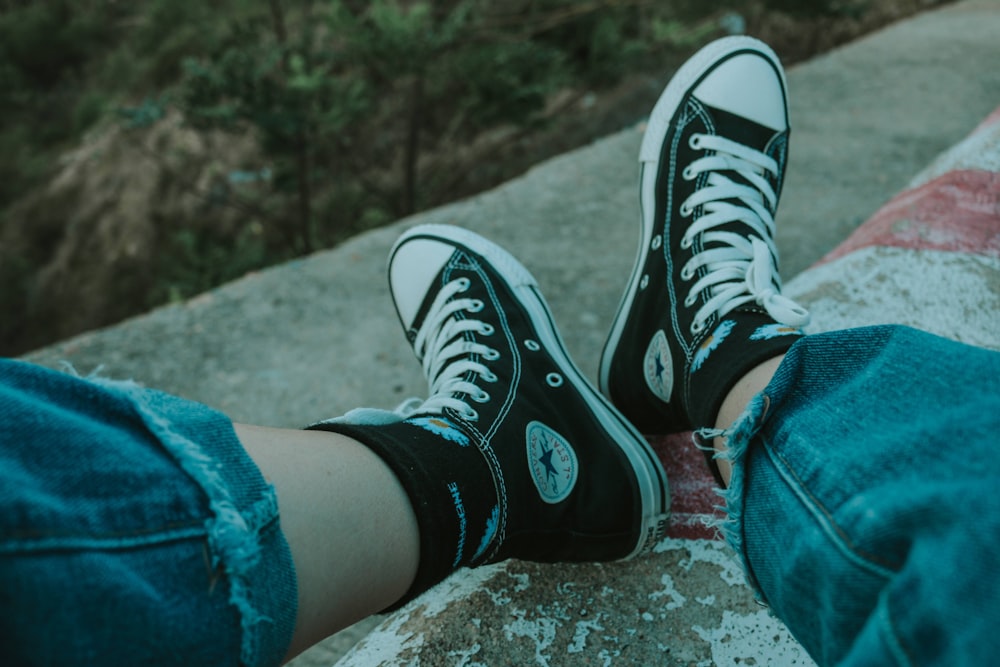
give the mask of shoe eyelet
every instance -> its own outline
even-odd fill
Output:
[[[692,168],[689,166],[684,168],[682,172],[682,176],[685,180],[690,181],[695,179],[697,175]]]
[[[660,235],[656,235],[652,240],[651,247],[652,250],[658,250],[660,247],[662,242],[662,238]]]
[[[687,281],[691,280],[694,276],[694,272],[686,265],[681,269],[680,275],[681,279]]]
[[[683,217],[689,217],[693,213],[693,209],[686,203],[682,203],[679,209],[679,214]]]
[[[532,339],[526,339],[524,342],[524,346],[531,351],[537,351],[541,349],[539,343]]]
[[[459,287],[460,291],[464,291],[468,290],[471,284],[471,280],[467,277],[463,277],[458,279]]]
[[[648,274],[642,276],[639,286],[639,289],[643,290],[647,287],[649,282],[649,278]]]
[[[701,321],[694,321],[690,327],[691,333],[696,335],[702,332],[705,328],[705,324]]]
[[[499,359],[501,355],[496,349],[490,349],[482,354],[484,360],[491,361],[495,361]]]
[[[479,417],[479,413],[475,410],[471,408],[467,410],[462,412],[460,416],[467,421],[473,422],[478,421]]]
[[[554,388],[561,386],[564,382],[563,377],[559,373],[551,372],[546,375],[546,383],[550,386]]]
[[[702,145],[701,144],[702,134],[693,134],[689,139],[689,147],[693,149],[701,149]]]
[[[685,307],[692,307],[696,301],[695,297],[693,295],[689,295],[686,299],[685,297],[684,303]]]
[[[688,249],[692,246],[693,242],[689,237],[685,236],[680,240],[680,245],[681,249]]]
[[[488,383],[494,383],[498,381],[498,376],[491,371],[487,370],[486,374],[480,374],[483,380]]]
[[[485,403],[490,400],[490,394],[484,390],[480,390],[479,392],[470,396],[471,400],[472,400],[478,403]]]
[[[479,299],[473,299],[470,304],[466,309],[469,312],[473,313],[477,313],[483,310],[484,306],[484,302]]]
[[[495,333],[495,329],[492,324],[486,323],[482,323],[482,326],[479,332],[482,335],[486,336],[490,336]]]

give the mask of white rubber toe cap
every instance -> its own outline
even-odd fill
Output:
[[[693,91],[694,96],[707,105],[733,113],[777,131],[784,131],[788,126],[786,104],[780,71],[767,59],[756,53],[741,53],[726,60],[716,67]]]
[[[411,328],[415,317],[432,283],[455,251],[455,246],[427,238],[415,238],[408,240],[397,248],[392,256],[389,271],[390,287],[395,304],[403,325],[407,329]]]

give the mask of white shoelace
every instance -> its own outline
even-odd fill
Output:
[[[477,299],[459,298],[449,301],[454,296],[468,289],[470,282],[468,278],[461,278],[450,282],[442,288],[429,310],[414,342],[414,349],[430,383],[429,397],[425,399],[414,397],[405,400],[392,410],[373,408],[355,408],[343,415],[318,423],[338,423],[380,425],[400,422],[415,414],[441,414],[445,408],[453,408],[467,421],[476,421],[480,415],[466,400],[483,403],[490,399],[490,395],[474,383],[464,378],[471,370],[487,382],[496,382],[498,378],[487,366],[472,359],[473,354],[486,361],[494,361],[500,357],[499,352],[481,343],[469,340],[462,334],[474,332],[488,337],[495,330],[492,325],[472,318],[455,316],[461,312],[476,314],[484,308],[483,302]],[[465,399],[456,395],[465,394]]]
[[[474,354],[487,361],[499,359],[500,353],[484,344],[467,339],[464,333],[471,332],[486,336],[493,335],[494,326],[473,318],[455,316],[462,311],[473,314],[481,312],[485,304],[479,299],[451,298],[468,289],[470,282],[468,278],[460,278],[445,285],[434,300],[415,339],[414,346],[417,357],[422,363],[424,372],[430,383],[429,396],[426,400],[408,399],[395,410],[404,414],[418,412],[439,413],[449,406],[471,422],[479,418],[477,411],[455,394],[465,394],[472,402],[485,403],[491,396],[472,381],[465,379],[469,372],[477,374],[486,382],[495,382],[498,378],[486,365],[473,359]]]
[[[691,327],[692,333],[699,333],[713,314],[721,318],[734,309],[753,300],[778,322],[791,326],[802,326],[809,322],[808,311],[780,293],[781,285],[776,266],[777,251],[773,241],[775,225],[771,211],[776,205],[777,196],[766,178],[767,174],[778,175],[778,166],[775,160],[760,152],[738,143],[718,136],[694,134],[688,143],[694,150],[712,150],[716,153],[695,160],[684,169],[682,176],[687,180],[693,180],[703,173],[709,173],[707,184],[687,198],[680,207],[681,216],[690,216],[699,205],[704,213],[694,221],[681,239],[681,248],[689,249],[699,236],[703,250],[697,253],[682,267],[681,278],[691,280],[701,266],[707,267],[707,273],[692,285],[684,302],[687,307],[694,306],[700,292],[709,287],[710,298],[696,311]],[[743,222],[754,232],[748,236],[714,229],[732,222]],[[736,182],[723,175],[721,171],[734,171],[746,180],[747,184]]]

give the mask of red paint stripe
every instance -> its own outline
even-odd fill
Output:
[[[1000,257],[1000,173],[981,170],[955,170],[947,173],[921,186],[900,193],[819,262],[825,262],[869,246],[888,246],[918,249],[932,249]]]

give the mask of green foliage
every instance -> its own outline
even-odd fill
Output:
[[[286,7],[272,1],[270,17],[262,13],[233,22],[218,48],[201,58],[186,60],[182,92],[185,115],[200,127],[256,132],[274,164],[276,189],[298,194],[297,247],[310,247],[312,234],[331,235],[323,226],[348,224],[352,217],[380,218],[412,212],[419,197],[419,152],[433,147],[435,137],[446,128],[468,134],[497,123],[526,123],[543,106],[548,95],[566,80],[564,52],[541,40],[514,40],[487,25],[488,3],[478,0],[403,3],[398,0],[376,0],[364,6],[333,0],[317,10],[308,2]],[[398,174],[378,205],[367,202],[357,211],[345,210],[316,229],[312,192],[318,172],[325,174],[325,188],[335,187],[340,180],[365,181],[365,174],[392,169]],[[303,22],[304,14],[315,20],[317,14],[324,18],[328,39],[316,39],[316,22]],[[358,165],[357,141],[369,142]],[[285,32],[286,22],[299,28]]]
[[[108,100],[106,94],[100,90],[89,89],[82,92],[71,109],[71,137],[79,136],[101,119],[108,109]]]
[[[268,253],[260,224],[246,225],[233,239],[205,229],[176,229],[166,235],[164,249],[159,255],[161,260],[154,270],[156,281],[148,297],[148,308],[166,302],[176,302],[184,300],[271,263],[277,259]]]
[[[600,15],[593,22],[587,52],[587,78],[592,82],[598,84],[608,84],[616,81],[629,70],[636,60],[648,47],[633,31],[635,21],[628,11],[609,11],[604,15]]]
[[[3,150],[0,159],[0,211],[15,196],[29,188],[47,173],[55,151],[63,143],[76,137],[102,114],[106,98],[98,91],[83,91],[83,84],[89,64],[106,52],[118,33],[117,29],[119,10],[115,4],[98,0],[40,0],[0,13],[0,144]]]
[[[27,83],[38,88],[49,89],[70,74],[78,74],[89,58],[105,49],[114,34],[115,13],[113,3],[70,0],[48,0],[26,4],[18,11],[0,15],[0,57],[16,69]]]
[[[447,47],[455,40],[467,18],[467,2],[460,3],[457,9],[448,13],[443,21],[436,21],[429,2],[415,2],[406,7],[398,0],[373,0],[365,12],[353,12],[347,8],[346,3],[335,0],[331,4],[330,24],[332,32],[345,41],[341,51],[342,55],[362,62],[374,73],[381,77],[412,74],[426,67],[430,59]]]
[[[503,123],[523,124],[530,121],[532,115],[543,107],[547,96],[568,80],[564,70],[565,57],[563,53],[544,44],[529,41],[499,42],[465,49],[440,65],[441,86],[436,97],[442,100],[450,99],[455,108],[466,111],[470,120],[470,129],[480,129]]]
[[[869,7],[871,0],[764,0],[764,6],[770,9],[779,11],[796,16],[815,17],[826,17],[845,16],[856,18],[862,15]]]
[[[0,311],[9,315],[23,313],[27,307],[28,286],[36,267],[19,254],[8,252],[0,247],[0,283],[3,287],[0,291]],[[21,337],[22,317],[5,316],[0,318],[0,341],[17,341]]]
[[[220,37],[220,27],[225,24],[218,19],[223,15],[231,17],[240,10],[234,3],[195,1],[158,0],[150,3],[148,9],[142,13],[140,22],[130,40],[130,50],[141,58],[143,74],[154,86],[173,85],[182,74],[182,64],[185,58],[195,57],[205,52],[206,46],[217,43]]]
[[[670,48],[683,49],[691,49],[708,40],[718,29],[715,20],[703,20],[695,24],[688,23],[673,19],[665,20],[657,19],[652,22],[651,29],[653,41]]]
[[[127,128],[132,129],[145,128],[164,118],[166,114],[167,104],[166,98],[155,99],[147,97],[138,106],[126,106],[118,108],[118,113],[124,121]]]

